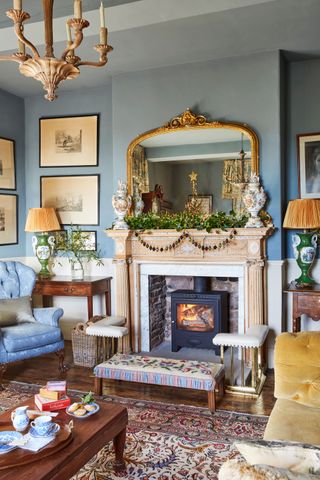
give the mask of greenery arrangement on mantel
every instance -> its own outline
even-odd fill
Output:
[[[154,229],[162,230],[163,229],[173,229],[179,231],[191,229],[202,230],[209,232],[213,230],[225,230],[231,228],[244,228],[249,218],[247,214],[238,215],[231,211],[229,214],[219,211],[209,215],[199,214],[193,214],[186,211],[181,212],[173,213],[167,213],[167,212],[160,214],[151,212],[143,213],[138,216],[128,216],[124,219],[128,225],[130,230],[138,230],[142,231]]]

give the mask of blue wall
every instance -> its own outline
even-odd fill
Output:
[[[90,89],[65,93],[59,91],[59,98],[53,103],[44,100],[43,96],[30,97],[25,100],[26,134],[26,181],[27,187],[26,198],[27,208],[40,207],[40,176],[51,175],[100,174],[100,226],[82,227],[83,229],[94,230],[98,232],[97,239],[102,257],[109,257],[113,255],[113,242],[104,235],[103,230],[113,222],[113,214],[111,206],[111,198],[113,190],[112,135],[112,86],[110,84],[102,88]],[[47,117],[89,114],[96,114],[100,114],[99,155],[99,166],[95,167],[49,168],[39,168],[39,118]],[[33,255],[30,236],[27,236],[26,255]]]
[[[287,183],[286,202],[299,197],[298,182],[298,168],[296,138],[297,134],[305,133],[320,132],[320,90],[319,86],[320,82],[320,60],[308,60],[308,61],[290,63],[287,68],[287,123],[288,127],[287,132],[287,154],[286,171]],[[291,233],[289,233],[287,243],[287,257],[293,258],[293,253],[291,245]]]
[[[0,91],[0,137],[8,138],[15,141],[15,157],[16,179],[16,190],[0,190],[0,193],[5,194],[14,193],[18,194],[18,245],[0,246],[0,258],[7,258],[25,255],[25,234],[24,230],[25,220],[25,207],[26,203],[25,194],[25,158],[24,154],[25,146],[24,100],[20,98],[1,90]]]
[[[281,222],[281,202],[282,190],[280,182],[281,158],[280,127],[280,55],[277,51],[225,60],[182,65],[120,75],[114,78],[113,87],[113,133],[115,182],[117,178],[126,178],[126,154],[127,146],[135,136],[147,130],[160,126],[189,107],[196,112],[204,114],[210,119],[229,120],[246,123],[256,129],[260,142],[260,170],[263,183],[271,200],[267,207],[278,230]],[[281,247],[282,232],[277,230],[268,243],[268,255],[270,259],[280,259],[282,254]]]
[[[100,173],[101,177],[100,190],[100,225],[98,229],[98,242],[104,257],[113,256],[113,243],[103,234],[103,229],[110,226],[114,217],[111,205],[111,198],[119,178],[126,178],[126,156],[127,146],[135,136],[147,130],[163,125],[172,117],[182,112],[188,107],[196,112],[205,114],[209,119],[230,120],[246,123],[254,128],[260,140],[260,169],[262,181],[270,199],[267,208],[273,218],[275,226],[280,229],[283,192],[281,181],[281,168],[282,144],[280,139],[282,106],[280,93],[281,85],[281,63],[279,51],[209,62],[181,65],[119,75],[113,78],[112,84],[102,88],[64,93],[60,91],[59,100],[49,104],[41,95],[27,98],[25,102],[26,136],[26,208],[40,206],[40,175]],[[43,117],[87,114],[100,113],[100,163],[98,167],[70,168],[39,168],[39,118]],[[281,245],[282,233],[278,230],[268,242],[268,255],[270,259],[280,259],[282,255]],[[33,255],[29,236],[26,246],[26,255]],[[20,218],[23,224],[25,220],[25,210],[22,206]],[[22,245],[20,250],[16,248],[13,251],[15,255],[24,254]],[[17,126],[18,112],[14,115],[14,125]]]

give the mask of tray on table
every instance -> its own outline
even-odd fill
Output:
[[[40,460],[59,451],[71,442],[72,438],[72,433],[67,424],[60,424],[60,430],[52,441],[47,445],[37,452],[34,452],[17,447],[9,452],[4,454],[0,455],[0,471],[6,469],[23,465]],[[7,422],[5,423],[1,423],[0,427],[0,431],[4,431],[13,430],[12,423]]]

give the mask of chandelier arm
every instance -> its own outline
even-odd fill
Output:
[[[83,28],[87,28],[89,26],[89,22],[83,19],[70,19],[69,18],[68,23],[72,29],[73,28],[75,32],[75,37],[72,43],[70,43],[66,49],[63,52],[61,56],[61,60],[65,60],[69,53],[77,49],[81,44],[83,40],[83,31],[82,33]]]
[[[22,25],[18,23],[15,23],[14,27],[16,36],[18,37],[18,39],[31,49],[31,50],[36,58],[39,58],[40,56],[40,55],[37,49],[30,41],[26,39],[22,32],[21,27]]]
[[[19,56],[15,54],[13,55],[4,55],[6,56],[1,55],[0,57],[0,61],[12,61],[18,63],[23,63],[24,59],[25,61],[25,56],[23,56],[19,57]]]
[[[95,61],[83,61],[77,62],[76,66],[78,67],[81,66],[87,66],[98,67],[102,67],[106,64],[108,60],[107,59],[103,61],[93,62]]]
[[[95,50],[99,52],[100,56],[99,55],[99,60],[98,62],[88,61],[78,61],[76,64],[77,67],[82,66],[102,67],[103,66],[108,62],[107,56],[108,52],[112,51],[113,47],[109,45],[107,45],[99,44],[94,47]]]

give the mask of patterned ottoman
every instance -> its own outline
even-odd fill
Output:
[[[216,405],[216,389],[222,397],[224,390],[224,366],[220,364],[211,363],[188,360],[180,360],[125,354],[116,354],[109,360],[98,365],[94,368],[95,380],[95,394],[102,395],[102,382],[103,378],[110,379],[151,384],[171,386],[208,391],[208,408],[214,413]]]

